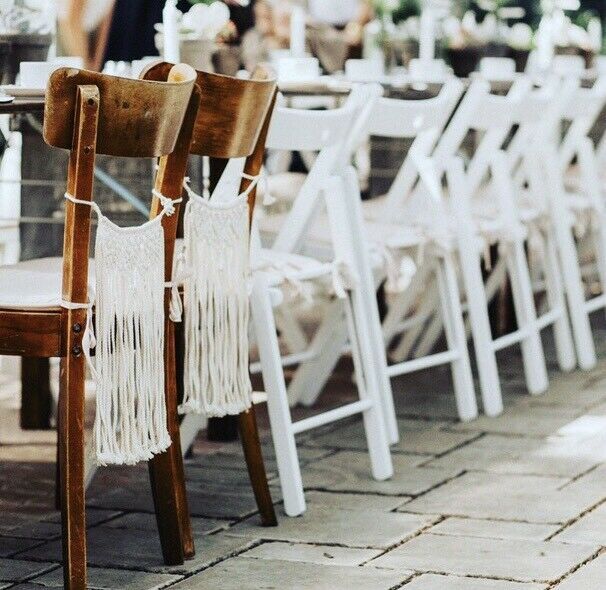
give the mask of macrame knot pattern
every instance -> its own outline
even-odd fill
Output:
[[[96,415],[94,427],[94,443],[98,464],[133,464],[151,459],[154,455],[165,451],[172,444],[167,427],[164,379],[164,235],[161,218],[174,210],[174,201],[162,198],[163,211],[156,218],[136,227],[120,227],[101,214],[98,206],[89,201],[79,200],[66,193],[66,199],[77,204],[91,206],[99,217],[95,245],[95,271],[96,279],[95,300],[96,346],[94,378],[96,382]],[[94,337],[89,333],[88,346],[94,346]]]
[[[215,198],[211,200],[201,197],[188,188],[189,198],[184,217],[185,257],[188,271],[184,280],[185,340],[184,399],[178,410],[182,413],[193,412],[213,417],[238,414],[251,407],[252,388],[249,377],[248,338],[249,305],[247,283],[249,274],[248,217],[247,195],[256,183],[256,177],[245,193],[225,203]]]

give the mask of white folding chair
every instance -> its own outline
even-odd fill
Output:
[[[599,176],[598,160],[595,148],[589,134],[599,114],[606,104],[606,77],[600,77],[591,88],[580,88],[577,80],[569,79],[564,83],[554,116],[545,118],[545,126],[537,156],[541,166],[552,221],[557,240],[562,272],[579,365],[586,370],[596,365],[596,356],[589,318],[589,313],[606,307],[606,215],[603,190]],[[585,243],[589,248],[597,264],[597,276],[603,293],[587,300],[578,249],[581,244],[574,236],[575,227],[585,223],[587,231]],[[574,159],[578,161],[579,182],[574,183],[567,180],[567,173]],[[559,131],[561,122],[567,123],[568,129],[561,137]]]
[[[541,157],[536,148],[548,140],[542,135],[543,119],[558,99],[559,84],[537,91],[526,93],[523,81],[510,97],[492,97],[487,94],[483,114],[473,114],[474,126],[481,129],[485,134],[468,169],[468,188],[464,187],[465,180],[451,170],[452,182],[461,184],[459,191],[468,191],[470,198],[481,189],[485,175],[490,172],[491,182],[486,186],[491,191],[479,200],[476,214],[499,219],[505,231],[501,233],[510,244],[492,274],[500,280],[487,279],[486,295],[489,300],[493,298],[504,275],[500,270],[508,268],[512,283],[518,330],[493,342],[496,350],[520,340],[524,354],[528,388],[531,393],[539,393],[546,386],[546,374],[543,364],[536,363],[542,354],[538,340],[539,331],[550,325],[554,326],[556,347],[560,368],[569,372],[575,365],[574,349],[567,317],[561,282],[561,272],[556,250],[556,237],[550,224],[545,224],[549,211],[544,197],[540,193],[544,185],[536,175],[536,168]],[[534,252],[533,260],[540,253],[548,311],[538,318],[533,310],[528,271],[523,247],[529,236],[528,231],[540,244],[534,244],[541,252]],[[421,353],[435,343],[439,334],[437,325],[425,335],[425,346],[420,347]],[[506,149],[500,148],[513,125],[519,126]],[[481,364],[478,358],[479,368],[490,366],[488,358]],[[473,334],[477,350],[479,346],[478,335]],[[517,175],[517,184],[511,181]],[[456,116],[452,124],[457,125]],[[524,335],[531,340],[524,340]]]
[[[470,420],[478,414],[464,331],[453,255],[449,248],[431,248],[433,238],[420,228],[394,221],[403,217],[400,206],[410,194],[419,179],[421,205],[439,214],[440,203],[435,201],[435,190],[441,193],[439,178],[434,175],[428,156],[462,93],[462,85],[456,78],[447,83],[438,97],[429,100],[405,101],[390,99],[379,99],[371,114],[367,133],[381,137],[414,139],[409,155],[385,199],[366,201],[366,222],[359,220],[359,247],[366,250],[375,246],[375,253],[399,256],[407,252],[421,250],[428,244],[426,262],[415,276],[413,286],[400,295],[394,304],[398,309],[397,314],[390,310],[384,326],[386,340],[390,340],[399,332],[402,317],[416,301],[416,286],[425,284],[428,276],[436,274],[438,285],[435,298],[441,303],[447,329],[448,350],[420,359],[407,360],[387,368],[377,377],[386,383],[390,377],[448,363],[452,367],[458,411],[462,420]],[[340,318],[330,307],[311,346],[323,349],[323,355],[300,367],[290,385],[291,398],[307,405],[313,404],[340,356],[347,341]],[[327,220],[318,219],[310,235],[311,247],[318,247],[322,243]],[[375,271],[379,270],[377,281],[381,282],[385,278],[384,259],[375,256]],[[392,443],[398,439],[397,424],[387,423],[388,433]],[[352,179],[348,188],[358,201],[359,208],[359,191]],[[385,408],[391,407],[392,400],[384,398]],[[380,327],[378,320],[373,326],[378,334]],[[390,391],[385,385],[381,391]]]
[[[361,89],[353,93],[344,107],[328,111],[310,111],[276,108],[266,144],[269,149],[318,151],[318,155],[288,215],[281,221],[276,238],[270,248],[261,249],[258,239],[252,253],[254,274],[251,302],[252,317],[267,401],[286,513],[293,517],[305,511],[305,502],[295,440],[297,434],[359,413],[363,416],[373,477],[378,480],[390,478],[393,471],[384,424],[382,398],[374,364],[377,354],[373,347],[372,329],[369,325],[374,302],[365,300],[364,275],[360,272],[344,180],[334,172],[342,165],[348,134],[355,125],[355,120],[377,91]],[[294,284],[319,283],[333,282],[335,292],[341,299],[340,311],[346,324],[354,363],[359,400],[297,421],[292,421],[283,367],[289,360],[281,357],[274,313],[283,296],[282,289]],[[330,224],[329,231],[334,257],[327,262],[298,254],[315,211],[322,205],[326,207]],[[322,352],[312,346],[307,353],[295,355],[297,361],[310,360]]]

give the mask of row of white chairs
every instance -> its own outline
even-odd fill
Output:
[[[589,89],[581,86],[580,78],[555,76],[536,89],[529,77],[521,76],[505,96],[493,95],[487,82],[476,78],[467,89],[457,79],[448,80],[437,97],[411,101],[383,98],[379,85],[356,86],[344,106],[327,112],[277,108],[267,141],[269,150],[315,152],[308,175],[298,179],[290,173],[270,177],[270,191],[279,202],[257,217],[253,252],[254,276],[251,306],[259,362],[254,365],[263,375],[286,513],[300,515],[305,506],[295,435],[358,413],[362,413],[374,479],[389,479],[393,470],[388,447],[399,439],[390,379],[394,376],[444,364],[450,364],[459,419],[468,421],[479,415],[467,341],[473,341],[484,413],[495,417],[503,408],[496,352],[520,344],[528,393],[536,395],[548,389],[548,376],[540,331],[553,327],[559,367],[564,371],[593,368],[597,360],[588,314],[606,305],[604,293],[586,301],[587,280],[606,282],[606,250],[603,188],[597,162],[604,143],[596,150],[588,134],[606,102],[606,78],[599,78]],[[386,196],[362,202],[356,170],[351,166],[355,150],[371,136],[412,140],[412,146]],[[290,410],[295,404],[313,405],[344,352],[351,352],[359,400],[294,422]],[[488,307],[506,276],[511,284],[517,323],[516,331],[496,339],[491,332]],[[381,321],[375,291],[386,279],[390,288],[387,315]],[[319,315],[319,327],[309,340],[301,309]],[[471,131],[479,138],[469,161],[463,161],[461,148]],[[482,258],[495,246],[500,256],[485,277],[482,273]],[[287,388],[284,368],[298,366]],[[585,258],[590,248],[595,265],[582,265],[581,252]],[[432,352],[443,333],[447,349]]]

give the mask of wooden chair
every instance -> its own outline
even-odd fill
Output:
[[[19,275],[19,265],[0,270],[0,329],[0,354],[33,357],[61,357],[61,376],[58,425],[60,494],[62,515],[64,587],[73,590],[86,589],[86,551],[84,477],[84,392],[86,361],[83,339],[87,322],[89,248],[91,207],[66,201],[64,252],[61,274],[42,273],[39,280],[30,274]],[[80,200],[92,201],[93,173],[96,153],[122,157],[162,158],[154,187],[162,194],[175,200],[180,197],[195,118],[200,101],[192,68],[179,66],[167,72],[160,83],[123,79],[82,70],[63,68],[53,74],[47,88],[43,137],[50,146],[70,150],[67,184],[67,192]],[[168,409],[168,427],[172,442],[170,449],[148,462],[164,559],[167,564],[178,564],[184,561],[183,530],[188,529],[187,512],[175,396],[173,325],[168,319],[168,289],[165,301],[166,331],[166,397]],[[173,216],[163,218],[166,260],[172,261],[177,219]],[[22,300],[14,300],[16,286],[14,278],[23,277]],[[171,279],[171,263],[166,264],[166,279]],[[159,213],[158,203],[154,203],[152,217]]]
[[[262,167],[266,137],[277,92],[276,82],[268,79],[270,74],[259,68],[250,81],[206,72],[198,72],[197,83],[201,92],[201,103],[196,122],[190,153],[210,158],[210,189],[214,188],[230,159],[245,158],[244,174],[249,177],[258,176]],[[259,439],[254,407],[238,416],[238,427],[250,478],[263,526],[275,526],[277,521],[268,485]],[[151,65],[141,76],[148,80],[164,80],[171,67],[167,62]],[[251,221],[255,204],[256,188],[249,195],[249,212]],[[252,180],[243,177],[239,190],[244,191]],[[183,362],[181,354],[177,359],[178,371]],[[196,419],[192,416],[184,419],[195,423]],[[192,440],[182,446],[187,449]],[[195,427],[186,430],[196,433]]]

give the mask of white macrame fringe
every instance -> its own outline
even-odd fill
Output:
[[[150,459],[156,454],[164,451],[172,444],[168,433],[164,386],[164,261],[163,232],[160,222],[154,222],[126,231],[117,227],[101,217],[97,233],[95,254],[96,264],[96,326],[97,334],[96,365],[99,378],[97,385],[97,411],[95,425],[95,439],[97,458],[100,464],[131,464]]]
[[[178,410],[182,413],[203,413],[211,417],[239,414],[251,407],[252,388],[249,375],[248,336],[249,305],[247,283],[249,271],[248,224],[248,207],[245,193],[228,203],[212,203],[189,190],[190,198],[185,211],[185,254],[189,275],[184,281],[185,339],[184,399]]]
[[[120,228],[103,216],[95,203],[79,200],[66,193],[66,198],[74,203],[90,205],[97,214],[99,219],[95,247],[96,289],[95,299],[96,341],[95,369],[93,373],[96,383],[96,415],[94,427],[94,442],[97,461],[100,465],[117,464],[133,464],[151,459],[154,455],[165,451],[172,443],[168,432],[164,380],[164,237],[161,218],[174,212],[174,202],[160,195],[163,208],[162,215],[138,227]],[[93,347],[95,338],[89,325],[87,341]]]

